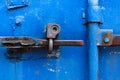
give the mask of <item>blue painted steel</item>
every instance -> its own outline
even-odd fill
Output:
[[[96,37],[97,38],[98,29],[99,27],[99,23],[101,23],[101,18],[100,11],[98,3],[99,0],[88,0],[87,16],[88,31],[88,37],[89,43],[88,47],[90,49],[88,50],[89,56],[89,80],[98,80],[99,78],[99,74],[98,76],[99,71],[98,64],[98,52],[97,41]]]
[[[88,4],[87,10],[88,12],[86,13],[90,15],[87,15],[87,22],[101,22],[102,23],[101,19],[102,20],[101,14],[101,10],[99,6],[98,5],[94,5],[93,3],[93,5],[89,3]],[[96,0],[92,0],[94,1]],[[88,1],[89,1],[90,0],[88,0]],[[89,6],[89,4],[90,4],[90,5]]]
[[[88,30],[89,46],[89,51],[88,49],[89,57],[89,80],[98,80],[98,75],[99,71],[98,66],[98,53],[97,40],[96,41],[98,27],[98,23],[91,23],[90,25],[89,23]]]
[[[120,48],[119,46],[117,47],[100,47],[99,50],[99,63],[100,79],[103,80],[120,80],[120,69],[119,71],[120,65]],[[103,0],[99,0],[101,1],[99,2],[102,10],[103,20],[103,25],[100,27],[103,29],[113,29],[113,34],[120,35],[120,20],[119,22],[120,16],[120,5],[119,7],[120,3],[120,0],[111,0],[107,1]]]
[[[29,0],[29,6],[21,8],[17,8],[13,10],[8,10],[6,3],[7,0],[0,0],[0,36],[26,36],[36,38],[45,38],[45,30],[48,23],[55,23],[60,25],[61,27],[61,32],[57,39],[59,39],[72,40],[70,39],[77,40],[81,40],[81,39],[85,41],[85,45],[81,47],[76,46],[70,47],[60,47],[60,54],[61,54],[60,58],[56,59],[52,58],[51,60],[43,57],[48,53],[46,48],[34,49],[27,52],[22,53],[18,53],[18,57],[21,59],[17,60],[13,58],[9,59],[13,55],[9,55],[9,53],[7,49],[3,47],[0,47],[0,80],[120,80],[120,69],[119,71],[120,63],[120,47],[97,47],[97,39],[96,41],[97,32],[99,32],[98,27],[99,27],[98,23],[103,23],[100,28],[105,29],[113,29],[113,33],[116,34],[120,34],[120,27],[119,29],[120,21],[120,10],[119,4],[120,6],[120,0],[65,0]],[[9,0],[16,4],[21,2],[24,1],[28,1],[28,0]],[[88,23],[89,23],[87,28],[83,24],[85,20],[84,21],[85,17]],[[87,15],[85,12],[87,8]],[[88,47],[87,44],[89,44],[90,45]],[[89,50],[89,55],[88,53]],[[88,42],[89,39],[89,43]]]
[[[28,7],[18,8],[13,10],[9,10],[7,9],[6,0],[0,0],[0,36],[27,36],[35,38],[40,38],[44,39],[46,37],[45,32],[46,26],[50,23],[55,23],[60,25],[61,27],[61,32],[59,36],[58,37],[59,39],[76,40],[81,40],[81,39],[86,41],[86,28],[82,23],[83,19],[82,18],[82,14],[85,10],[87,1],[85,0],[29,0],[29,5]],[[87,46],[85,45],[81,47],[61,47],[60,52],[61,56],[57,59],[51,59],[43,58],[47,52],[47,49],[43,48],[31,50],[30,52],[26,52],[18,56],[22,56],[21,60],[8,59],[9,55],[10,56],[5,48],[0,48],[0,76],[0,80],[88,80],[88,59],[87,55],[88,55],[86,50]],[[16,3],[18,1],[20,2],[20,0],[14,0],[12,1]],[[16,25],[16,23],[19,23],[20,21],[20,25]]]

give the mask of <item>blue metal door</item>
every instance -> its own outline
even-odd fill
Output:
[[[17,4],[17,0],[9,0],[6,6],[6,2],[7,0],[0,0],[0,20],[1,22],[0,27],[1,25],[0,32],[0,36],[27,36],[31,37],[44,39],[46,31],[45,33],[46,26],[50,23],[55,23],[60,25],[61,29],[61,31],[58,38],[61,39],[70,40],[86,40],[86,28],[83,24],[83,14],[85,9],[86,1],[84,0],[74,0],[66,1],[68,0],[63,1],[57,0],[29,0],[28,2],[28,6],[22,7],[18,7],[18,5],[21,5],[23,0],[19,0]],[[60,47],[60,56],[58,59],[50,58],[51,59],[42,57],[47,53],[46,49],[43,48],[37,49],[32,50],[28,52],[23,52],[22,55],[20,53],[20,58],[17,60],[13,58],[9,58],[9,53],[5,47],[1,47],[0,50],[0,66],[1,64],[0,73],[0,80],[87,80],[88,74],[88,67],[87,69],[88,63],[87,65],[88,61],[86,50],[86,44],[85,46],[79,47],[74,46],[72,47]],[[26,1],[28,0],[24,0],[24,2]]]
[[[118,46],[112,46],[110,47],[100,47],[99,59],[99,63],[100,67],[99,66],[100,72],[100,79],[109,80],[120,80],[120,74],[119,70],[120,64],[119,65],[120,57],[119,53],[120,51],[120,47]],[[111,29],[113,30],[113,34],[119,35],[120,34],[120,30],[119,26],[120,22],[119,20],[120,16],[119,17],[120,13],[119,6],[120,5],[120,1],[118,0],[110,0],[108,1],[100,0],[100,5],[102,9],[103,23],[104,24],[100,27],[103,29]]]
[[[0,0],[0,57],[0,80],[120,80],[119,63],[120,59],[118,58],[120,57],[119,53],[120,39],[118,35],[120,34],[120,30],[119,26],[120,22],[119,20],[120,16],[120,12],[119,8],[120,2],[119,0],[111,0],[107,1],[101,0]],[[17,49],[17,47],[11,50],[12,45],[18,46],[17,42],[18,41],[22,42],[20,43],[27,43],[22,40],[14,40],[13,42],[8,44],[4,46],[2,41],[4,37],[7,37],[7,42],[9,42],[10,38],[14,36],[14,39],[18,39],[18,37],[31,37],[32,39],[36,38],[37,40],[34,42],[38,43],[38,39],[46,39],[46,32],[47,34],[46,28],[48,24],[58,24],[61,30],[58,36],[57,35],[57,40],[84,40],[84,46],[61,46],[57,49],[57,53],[60,55],[58,58],[53,58],[55,57],[49,58],[45,56],[49,53],[48,47],[44,47],[36,48],[37,47],[31,48],[24,49],[24,48]],[[6,47],[10,47],[9,49]],[[67,42],[64,43],[67,44]],[[61,43],[58,44],[61,45]]]

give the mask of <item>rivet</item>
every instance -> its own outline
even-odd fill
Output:
[[[107,43],[110,41],[108,37],[106,37],[105,39],[104,37],[104,42]]]

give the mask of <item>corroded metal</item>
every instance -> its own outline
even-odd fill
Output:
[[[26,37],[6,37],[1,39],[2,43],[2,44],[7,45],[20,45],[24,46],[33,45],[35,44],[35,42],[32,38]]]
[[[112,46],[120,46],[120,36],[119,35],[116,35],[113,37]]]
[[[55,39],[56,38],[60,31],[60,26],[57,24],[48,24],[47,29],[47,38],[51,39]]]
[[[105,32],[103,36],[102,42],[102,46],[110,46],[112,43],[113,38],[113,34],[110,32]]]
[[[6,46],[8,48],[32,48],[41,47],[45,47],[49,45],[49,41],[46,39],[36,39],[24,37],[23,38],[21,37],[22,38],[18,37],[19,38],[15,37],[10,38],[6,37],[7,38],[1,38],[1,46]],[[84,44],[83,40],[54,40],[53,43],[54,41],[54,46],[80,46],[84,45]],[[39,43],[36,43],[37,42]]]
[[[83,46],[84,45],[84,41],[82,40],[54,40],[54,46]],[[46,40],[41,40],[41,45],[46,45],[47,46],[48,45],[48,41]]]
[[[47,38],[49,42],[48,49],[50,54],[51,53],[53,52],[54,43],[53,40],[56,39],[58,34],[59,34],[60,30],[60,26],[57,24],[48,24],[47,29]]]
[[[57,24],[48,24],[46,32],[46,39],[39,39],[27,37],[1,37],[0,40],[0,46],[4,46],[10,50],[17,50],[17,51],[22,48],[22,50],[25,50],[33,48],[47,47],[48,49],[48,54],[49,52],[48,57],[56,56],[57,58],[59,54],[56,53],[57,48],[60,46],[82,46],[84,44],[83,40],[56,40],[58,35],[60,31],[60,26]]]

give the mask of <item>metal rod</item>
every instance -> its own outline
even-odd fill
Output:
[[[50,41],[46,39],[39,39],[25,38],[2,38],[0,44],[0,46],[4,46],[8,48],[30,48],[43,47],[50,46],[51,48],[51,41]],[[80,46],[84,45],[84,41],[82,40],[53,40],[52,44],[53,43],[54,43],[53,46]]]
[[[83,40],[54,40],[54,45],[57,46],[80,46],[84,45],[84,44]],[[41,40],[40,43],[40,45],[46,45],[47,46],[48,45],[48,41],[46,40]]]
[[[98,27],[99,25],[98,26],[99,22],[98,24],[99,20],[99,19],[98,15],[99,16],[98,12],[99,14],[98,9],[98,0],[88,0],[88,11],[87,9],[88,13],[87,11],[88,25],[88,33],[89,47],[88,45],[89,51],[88,50],[89,56],[89,80],[98,80],[98,50],[96,38],[97,34]]]
[[[113,37],[112,46],[120,46],[120,36],[118,35],[114,35]]]
[[[90,24],[88,28],[88,32],[89,44],[89,52],[88,50],[89,54],[89,80],[98,80],[98,48],[96,44],[97,44],[96,39],[96,35],[98,27],[98,26],[97,22],[96,24],[94,23],[92,24]]]
[[[53,44],[54,46],[53,41],[53,39],[49,39],[49,46],[48,44],[49,48],[48,46],[49,50],[48,48],[50,54],[51,54],[53,50]]]

